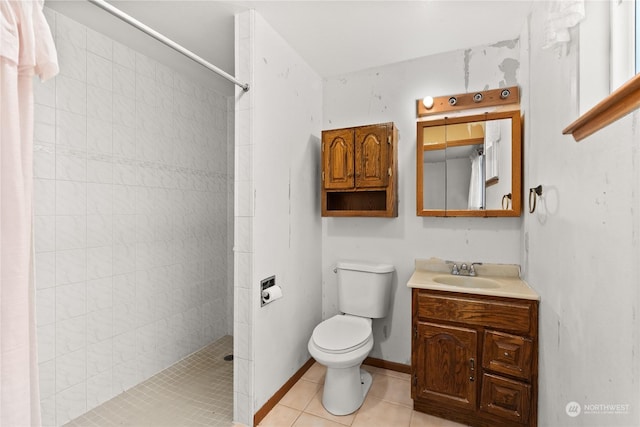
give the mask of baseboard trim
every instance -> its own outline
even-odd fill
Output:
[[[381,359],[371,357],[367,357],[363,363],[370,366],[386,369],[403,373],[411,374],[411,366],[409,365],[388,361]]]
[[[257,426],[295,384],[316,361],[311,357],[280,389],[276,391],[272,397],[254,414],[253,421],[253,425]]]
[[[315,362],[314,358],[310,358],[280,389],[276,391],[272,397],[254,414],[253,421],[253,425],[257,426],[304,374]],[[387,361],[382,359],[367,357],[363,363],[367,365],[390,370],[398,372],[410,374],[411,372],[411,366],[395,362]]]

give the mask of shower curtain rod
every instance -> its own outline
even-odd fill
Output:
[[[164,44],[189,58],[242,88],[245,92],[249,90],[249,84],[241,82],[234,77],[180,45],[134,18],[111,5],[104,0],[87,0],[91,3],[101,8],[112,15],[124,21]]]

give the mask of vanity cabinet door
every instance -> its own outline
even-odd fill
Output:
[[[322,148],[323,156],[323,176],[324,188],[329,189],[349,189],[354,188],[355,184],[354,173],[354,134],[352,129],[340,129],[336,130],[323,132]]]
[[[422,399],[471,410],[475,410],[477,406],[476,392],[477,360],[477,349],[478,335],[476,330],[467,328],[423,322],[418,322],[417,331],[416,349],[417,353],[416,386],[416,397]]]
[[[388,182],[390,172],[389,165],[389,154],[391,143],[389,131],[386,125],[372,125],[359,127],[355,129],[355,165],[356,187],[362,188],[381,187],[385,187]]]

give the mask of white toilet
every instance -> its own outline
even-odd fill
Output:
[[[394,267],[388,264],[378,264],[356,261],[338,262],[336,268],[338,283],[338,308],[342,313],[325,320],[315,327],[308,344],[309,353],[318,363],[327,366],[322,403],[326,410],[335,415],[347,415],[357,410],[362,404],[372,382],[372,377],[368,372],[361,370],[360,366],[373,347],[372,318],[384,318],[388,311]]]

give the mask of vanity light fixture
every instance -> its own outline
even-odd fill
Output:
[[[429,109],[433,108],[434,102],[434,100],[432,96],[425,96],[422,101],[425,108],[429,110]]]
[[[493,107],[519,103],[519,90],[518,86],[514,86],[457,94],[452,94],[440,96],[427,96],[415,100],[416,104],[417,117],[423,117],[453,111],[458,111],[467,109]]]

